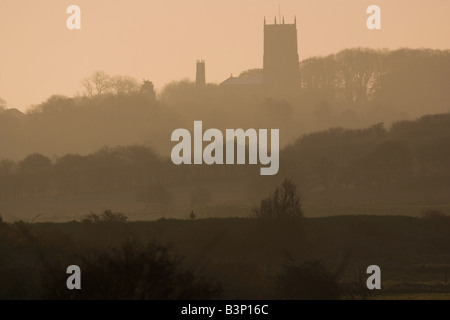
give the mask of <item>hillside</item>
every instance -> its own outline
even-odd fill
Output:
[[[246,165],[176,166],[169,159],[159,156],[153,149],[139,145],[106,147],[87,155],[69,153],[60,157],[51,158],[42,154],[32,154],[19,161],[8,159],[0,160],[0,212],[6,220],[69,221],[92,211],[96,212],[106,209],[127,212],[132,220],[152,220],[160,218],[184,218],[194,209],[200,218],[236,216],[248,217],[253,207],[286,177],[290,177],[298,186],[302,196],[306,215],[310,217],[353,214],[409,215],[418,216],[424,209],[435,208],[448,212],[450,208],[448,195],[450,191],[450,114],[426,115],[416,120],[396,122],[389,129],[381,124],[362,129],[335,128],[303,135],[280,152],[280,172],[273,177],[259,176],[259,166]]]

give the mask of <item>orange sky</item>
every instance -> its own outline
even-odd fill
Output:
[[[207,82],[219,82],[225,79],[232,73],[236,75],[247,68],[262,67],[263,29],[263,16],[271,23],[280,6],[287,23],[297,16],[299,50],[300,60],[312,56],[333,53],[344,48],[362,46],[377,48],[421,47],[450,49],[450,0],[340,0],[229,0],[225,1],[207,0],[0,0],[0,97],[6,100],[10,108],[14,107],[24,110],[31,104],[37,104],[53,94],[65,94],[70,96],[81,90],[80,81],[95,70],[102,70],[112,75],[120,74],[149,79],[160,89],[169,81],[195,77],[195,61],[199,58],[206,59]],[[366,8],[372,4],[380,5],[382,13],[382,31],[369,31],[366,27]],[[79,4],[82,14],[82,30],[71,31],[66,28],[66,8],[71,4]]]

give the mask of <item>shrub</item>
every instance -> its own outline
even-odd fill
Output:
[[[441,221],[445,221],[450,220],[450,216],[439,210],[435,209],[429,209],[421,212],[421,217],[426,220],[430,221],[434,221],[438,222]]]
[[[443,212],[439,210],[433,209],[427,209],[429,210],[422,211],[421,216],[423,221],[424,221],[435,228],[444,229],[448,229],[450,226],[450,215],[446,214]]]
[[[337,273],[330,271],[322,260],[314,260],[312,261],[306,261],[300,264],[292,262],[287,263],[282,266],[277,278],[277,284],[280,291],[281,298],[286,299],[330,300],[339,299],[342,293]]]
[[[282,182],[281,187],[277,187],[273,193],[261,201],[260,207],[253,210],[258,218],[271,219],[299,219],[303,217],[303,214],[300,195],[297,192],[297,186],[289,179],[287,178]]]
[[[91,213],[86,215],[84,219],[81,221],[84,223],[125,223],[127,222],[127,218],[124,214],[115,212],[113,212],[110,210],[104,210],[103,214],[98,215],[92,212]]]
[[[46,272],[43,277],[48,299],[147,299],[151,300],[204,299],[218,298],[222,293],[219,284],[207,282],[190,271],[183,268],[181,258],[173,253],[170,247],[150,242],[146,246],[135,240],[129,240],[119,247],[105,253],[86,255],[80,258],[80,268],[82,273],[81,282],[82,290],[67,290],[65,269],[60,265],[53,265],[54,272]]]

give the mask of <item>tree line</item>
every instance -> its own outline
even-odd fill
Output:
[[[304,190],[315,191],[350,190],[372,188],[396,187],[400,190],[413,187],[425,190],[439,190],[444,193],[450,186],[450,114],[424,116],[414,121],[403,121],[395,123],[389,129],[380,124],[361,129],[335,128],[303,135],[280,152],[280,172],[272,178],[264,177],[265,181],[264,185],[277,184],[282,177],[290,177]],[[104,147],[91,154],[83,155],[69,153],[63,156],[50,158],[38,153],[31,154],[19,161],[8,159],[0,159],[0,199],[8,199],[66,194],[97,192],[116,190],[135,190],[137,195],[141,194],[142,202],[157,193],[159,198],[170,198],[163,189],[173,186],[186,185],[202,186],[211,183],[225,183],[229,181],[240,181],[249,185],[253,183],[256,192],[261,178],[256,167],[251,165],[176,166],[166,157],[162,157],[149,147],[138,145]]]
[[[221,129],[241,127],[246,128],[278,128],[282,132],[280,144],[285,146],[301,135],[334,127],[342,127],[352,129],[363,128],[381,122],[388,124],[402,120],[412,119],[425,114],[449,112],[450,51],[420,49],[403,49],[394,51],[357,48],[344,50],[333,55],[305,59],[300,64],[301,79],[298,90],[287,96],[276,96],[264,91],[262,87],[250,89],[242,86],[225,86],[209,83],[205,86],[199,87],[189,80],[173,81],[157,91],[150,80],[140,81],[128,76],[113,76],[99,70],[81,81],[82,92],[73,96],[53,95],[41,103],[29,107],[25,115],[14,109],[6,109],[6,102],[0,99],[0,137],[1,158],[21,159],[33,152],[62,155],[70,152],[85,154],[92,153],[104,145],[121,145],[142,144],[149,145],[162,156],[170,152],[170,133],[177,128],[190,126],[194,120],[202,120],[205,126]],[[241,77],[261,75],[261,70],[252,69],[242,72]]]

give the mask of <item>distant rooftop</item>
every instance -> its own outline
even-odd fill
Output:
[[[16,118],[20,118],[25,117],[25,114],[23,113],[19,110],[15,108],[8,108],[10,109],[3,110],[2,114],[11,117]]]
[[[254,76],[236,77],[230,76],[230,77],[221,83],[219,84],[222,86],[242,85],[259,85],[263,83],[263,79],[262,77]]]

